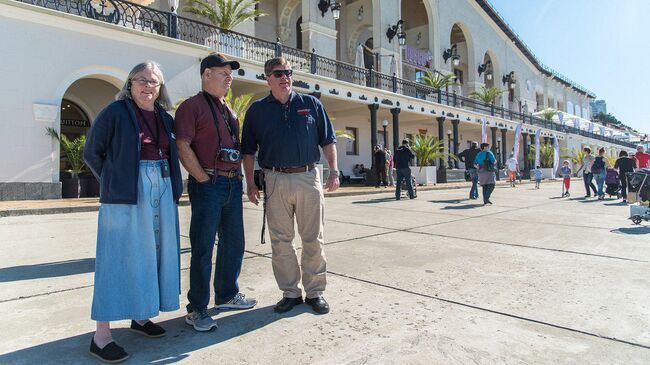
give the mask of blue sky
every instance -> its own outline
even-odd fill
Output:
[[[650,133],[650,43],[650,0],[488,0],[536,56],[545,64],[595,93],[598,99],[606,99],[607,111],[628,125],[644,133]]]

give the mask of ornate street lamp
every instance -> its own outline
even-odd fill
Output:
[[[400,46],[404,46],[406,42],[406,34],[403,30],[403,20],[400,19],[395,25],[389,25],[389,27],[386,32],[386,35],[390,43],[395,36],[397,36],[398,40]]]
[[[450,57],[452,59],[452,63],[455,67],[460,65],[460,57],[457,53],[457,45],[453,44],[450,48],[446,49],[443,53],[443,58],[445,63],[447,63],[447,61]]]
[[[324,17],[326,12],[331,9],[334,20],[338,20],[340,16],[340,14],[341,4],[337,2],[332,3],[332,1],[330,0],[319,0],[318,7],[321,12],[322,16],[323,17]]]

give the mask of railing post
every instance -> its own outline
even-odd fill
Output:
[[[311,74],[316,74],[317,68],[317,56],[314,48],[312,48],[311,58],[311,62],[310,69]]]
[[[393,93],[397,93],[397,78],[395,73],[393,73],[392,80],[392,89]]]
[[[440,89],[436,89],[437,95],[437,99],[439,104],[442,104],[442,90]]]
[[[495,106],[493,101],[491,104],[490,102],[490,110],[491,116],[495,116]]]
[[[367,87],[375,87],[374,84],[373,79],[374,81],[374,72],[372,64],[368,69],[368,76],[366,84],[367,84]]]
[[[168,36],[175,39],[178,38],[178,28],[177,30],[178,23],[177,14],[175,13],[169,13],[168,20],[168,25],[169,23],[168,30]]]
[[[453,92],[453,106],[456,107],[457,105],[457,94],[455,90]]]
[[[275,46],[275,56],[277,57],[281,57],[282,55],[282,45],[280,41],[280,37],[279,39],[278,37]]]
[[[502,105],[500,108],[501,112],[501,118],[505,119],[505,109]]]

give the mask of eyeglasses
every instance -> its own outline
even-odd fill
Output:
[[[137,83],[141,86],[145,86],[148,85],[152,87],[157,87],[161,85],[161,83],[157,80],[150,80],[143,78],[139,78],[135,79],[132,79],[132,81]]]
[[[270,73],[276,78],[281,78],[284,74],[284,76],[291,77],[293,72],[291,69],[287,69],[289,70],[274,70]]]

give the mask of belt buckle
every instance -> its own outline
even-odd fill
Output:
[[[228,175],[227,176],[228,178],[232,178],[237,176],[238,170],[234,169],[232,169],[228,171]]]

